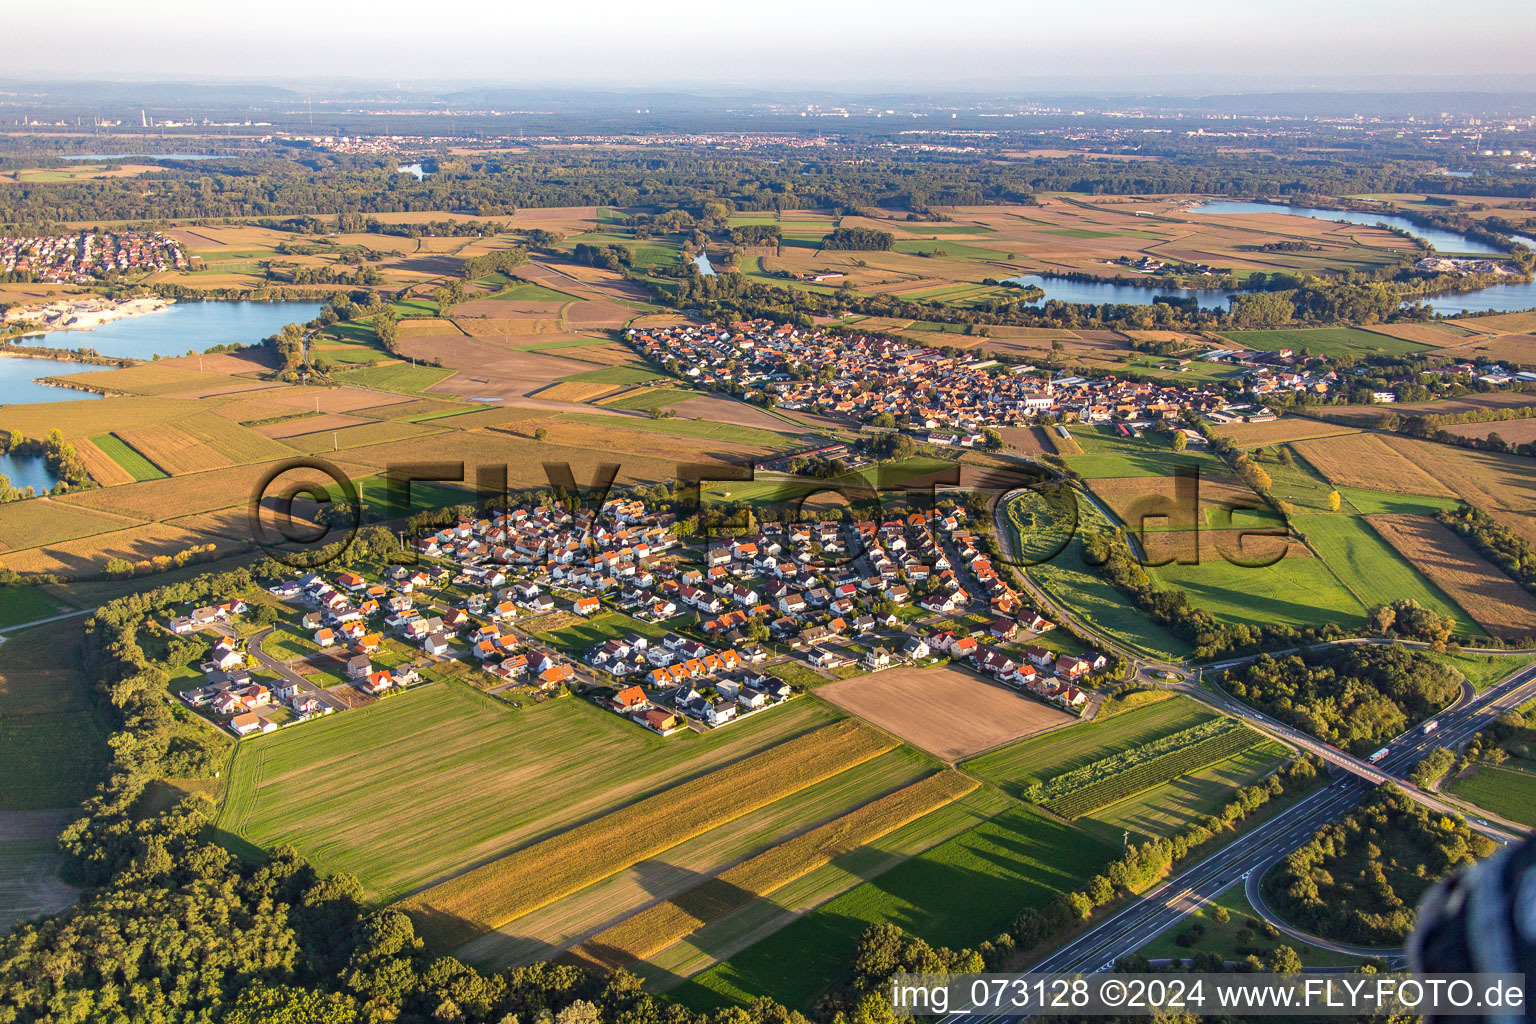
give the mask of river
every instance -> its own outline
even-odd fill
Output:
[[[1384,224],[1409,233],[1426,241],[1442,254],[1503,255],[1502,250],[1448,230],[1422,227],[1405,217],[1386,213],[1330,210],[1261,202],[1239,201],[1209,201],[1191,208],[1191,212],[1220,215],[1281,214],[1368,226]]]

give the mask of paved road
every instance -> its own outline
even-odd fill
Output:
[[[253,635],[248,641],[247,650],[263,667],[278,674],[296,686],[300,691],[310,695],[325,704],[338,710],[345,710],[345,706],[330,697],[324,689],[288,667],[286,662],[273,658],[265,652],[262,645],[265,639],[274,631],[275,627],[268,627]]]

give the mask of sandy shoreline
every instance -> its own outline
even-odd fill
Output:
[[[162,312],[171,307],[175,300],[153,297],[144,297],[114,302],[100,297],[94,297],[87,299],[66,299],[27,309],[12,309],[5,314],[8,322],[27,321],[41,323],[42,331],[89,330],[112,321]]]

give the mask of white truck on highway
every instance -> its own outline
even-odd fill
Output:
[[[1371,755],[1368,759],[1370,763],[1374,764],[1379,762],[1389,754],[1389,747],[1383,747]]]
[[[1438,720],[1431,720],[1424,725],[1422,731],[1425,735],[1430,734],[1437,730],[1439,725]]]

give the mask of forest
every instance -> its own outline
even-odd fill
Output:
[[[1220,684],[1236,697],[1290,725],[1357,755],[1367,754],[1418,721],[1428,718],[1453,701],[1459,693],[1460,678],[1449,666],[1426,652],[1394,645],[1348,645],[1280,657],[1261,656],[1252,663],[1225,671]]]
[[[1488,857],[1497,849],[1490,839],[1473,831],[1463,819],[1438,816],[1394,787],[1383,787],[1365,804],[1342,820],[1325,825],[1307,843],[1287,857],[1264,882],[1267,900],[1291,923],[1324,937],[1353,944],[1377,946],[1400,946],[1414,927],[1416,905],[1432,885],[1454,869]]]

